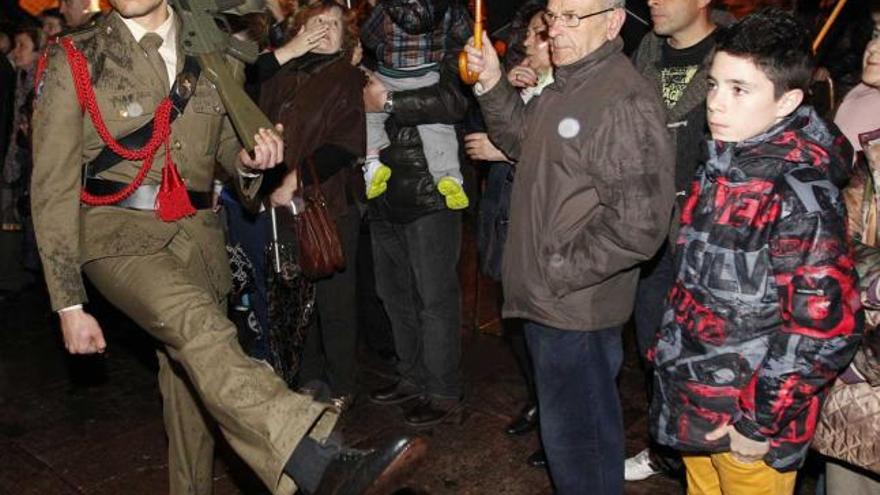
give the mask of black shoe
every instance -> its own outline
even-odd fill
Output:
[[[539,449],[531,454],[526,460],[526,464],[532,467],[539,468],[546,468],[547,465],[547,461],[545,453],[543,449]]]
[[[401,437],[394,440],[379,448],[365,450],[347,449],[336,455],[326,469],[319,485],[312,495],[375,495],[392,493],[396,486],[418,463],[424,456],[428,443],[422,438]]]
[[[421,391],[416,388],[401,382],[372,391],[369,395],[369,400],[376,404],[385,405],[389,405],[401,403],[417,398],[421,395]]]
[[[405,413],[405,423],[411,426],[418,427],[423,427],[432,426],[440,423],[461,409],[462,403],[461,399],[445,400],[440,400],[425,398]]]
[[[505,430],[508,435],[522,435],[535,429],[538,425],[538,408],[536,404],[530,403],[525,406],[519,416],[513,420],[510,424],[508,424]]]

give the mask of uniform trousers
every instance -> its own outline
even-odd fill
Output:
[[[166,247],[150,255],[106,257],[87,263],[82,269],[100,292],[113,304],[164,345],[159,354],[159,381],[163,399],[165,425],[169,444],[169,481],[171,494],[209,495],[212,491],[213,452],[214,442],[209,425],[214,421],[230,445],[275,495],[293,494],[296,484],[282,471],[297,444],[307,435],[319,440],[328,436],[337,419],[336,413],[306,396],[293,393],[268,365],[247,356],[238,343],[235,326],[226,316],[223,293],[211,285],[208,273],[218,268],[207,265],[195,240],[182,228]]]

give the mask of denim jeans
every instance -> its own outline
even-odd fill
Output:
[[[633,316],[638,350],[645,372],[645,384],[648,404],[652,398],[653,374],[651,364],[646,359],[646,352],[653,346],[664,315],[666,296],[675,279],[675,267],[673,251],[668,243],[664,243],[654,258],[643,266],[638,284]],[[680,454],[675,450],[657,443],[651,439],[650,444],[651,460],[653,465],[668,472],[678,472],[682,467]]]
[[[370,225],[374,260],[377,292],[384,305],[390,320],[399,361],[398,372],[402,380],[423,390],[425,394],[437,399],[458,399],[462,393],[460,372],[461,350],[461,299],[457,268],[461,244],[461,213],[452,211],[440,211],[405,224],[394,223],[384,220],[375,220]]]
[[[540,431],[551,477],[557,493],[563,495],[622,495],[624,482],[624,434],[622,414],[616,381],[623,359],[621,327],[587,331],[560,330],[529,321],[525,325],[526,339],[533,359],[540,417]]]

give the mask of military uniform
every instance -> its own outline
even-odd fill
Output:
[[[308,397],[292,393],[269,367],[246,356],[237,342],[235,326],[226,318],[224,301],[231,283],[220,220],[211,210],[199,210],[195,215],[173,222],[162,222],[153,211],[141,211],[113,206],[85,206],[79,199],[84,164],[93,159],[105,145],[87,114],[80,109],[65,52],[57,46],[52,49],[40,84],[33,122],[34,141],[33,216],[53,309],[57,310],[86,302],[82,271],[107,298],[165,346],[159,354],[159,376],[169,448],[171,493],[210,494],[214,442],[200,404],[215,421],[230,444],[275,494],[292,493],[296,486],[282,471],[298,441],[308,434],[317,438],[330,432],[337,415]],[[147,123],[169,88],[121,18],[115,13],[70,36],[88,61],[96,99],[110,133],[118,139]],[[216,89],[202,76],[184,113],[172,123],[169,150],[189,190],[210,191],[216,163],[239,181],[243,193],[254,196],[261,180],[244,178],[236,169],[240,146]],[[100,174],[99,178],[130,183],[142,164],[124,161]],[[164,147],[160,147],[144,184],[159,184],[164,160]],[[177,41],[177,70],[183,69],[184,55]]]

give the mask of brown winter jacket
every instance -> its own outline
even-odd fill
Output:
[[[263,85],[260,105],[272,122],[284,124],[285,158],[286,170],[291,170],[299,164],[306,167],[306,160],[313,158],[322,183],[321,187],[331,214],[337,217],[345,214],[354,200],[362,195],[363,181],[354,175],[354,159],[362,155],[366,147],[363,89],[365,80],[363,73],[351,64],[349,55],[342,53],[336,55],[307,54],[284,65],[277,74]],[[304,172],[303,180],[307,186],[310,182],[308,172]]]
[[[518,317],[560,329],[577,330],[597,330],[625,323],[632,311],[639,262],[650,259],[666,237],[674,199],[673,172],[674,150],[665,126],[666,114],[653,88],[634,68],[621,51],[623,44],[619,38],[605,44],[580,61],[556,69],[554,83],[528,105],[524,105],[518,93],[504,78],[494,88],[478,97],[491,139],[508,155],[517,159],[517,177],[512,194],[510,225],[502,271],[505,299],[503,314],[507,317]]]

